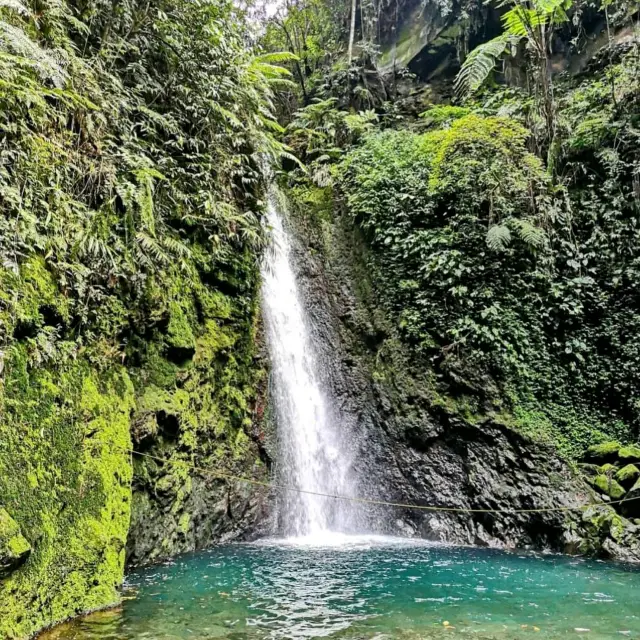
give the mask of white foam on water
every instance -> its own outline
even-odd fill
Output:
[[[416,538],[406,538],[391,536],[368,534],[347,534],[330,530],[308,535],[279,538],[265,538],[253,543],[260,546],[291,547],[317,549],[365,549],[389,547],[424,547],[449,546],[442,543]]]

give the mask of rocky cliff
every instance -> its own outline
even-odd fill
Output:
[[[243,482],[223,479],[219,472],[264,479],[267,469],[262,451],[261,415],[265,400],[265,371],[263,361],[257,358],[257,276],[254,258],[248,255],[247,269],[214,284],[205,267],[190,286],[175,275],[148,291],[154,319],[146,324],[146,333],[134,335],[124,364],[114,365],[97,359],[105,346],[90,348],[88,356],[75,346],[68,357],[50,346],[54,361],[43,352],[42,337],[47,331],[67,332],[65,301],[52,275],[37,258],[22,269],[20,320],[15,326],[15,340],[4,361],[4,374],[0,383],[1,416],[0,431],[0,638],[25,638],[38,629],[75,614],[117,602],[126,558],[130,564],[148,563],[244,534],[260,519],[264,506],[261,492]]]
[[[324,382],[337,399],[345,421],[344,428],[354,431],[361,476],[367,479],[367,491],[378,499],[409,504],[504,511],[496,514],[436,512],[391,508],[371,510],[370,521],[374,527],[387,533],[421,537],[444,542],[592,554],[640,562],[640,527],[618,515],[550,445],[541,444],[522,434],[512,423],[494,413],[474,414],[462,398],[440,393],[431,368],[417,363],[386,313],[377,292],[366,241],[335,201],[325,201],[321,208],[310,206],[308,201],[294,205],[293,224],[297,238],[298,273],[315,323],[317,348],[323,355]],[[508,512],[514,509],[542,510],[534,514]],[[573,508],[593,503],[587,510]]]

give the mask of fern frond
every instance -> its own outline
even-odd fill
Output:
[[[525,219],[513,219],[512,224],[521,240],[532,249],[538,249],[544,246],[547,240],[547,235],[544,229],[536,225],[529,220]]]
[[[26,7],[23,3],[18,0],[0,0],[0,8],[6,8],[15,12],[21,15],[28,15],[28,11]]]
[[[57,87],[61,88],[66,80],[67,75],[59,61],[48,51],[32,40],[19,28],[4,21],[0,20],[0,50],[4,49],[28,61],[33,67],[42,79],[49,80]]]
[[[455,91],[461,97],[466,98],[478,89],[484,82],[494,68],[498,59],[505,51],[512,39],[504,34],[475,48],[467,57],[463,63],[455,81]]]
[[[144,232],[138,232],[136,235],[136,239],[140,247],[145,254],[154,258],[158,262],[162,264],[166,264],[170,262],[170,257],[164,250],[161,244],[154,238]]]
[[[284,149],[279,151],[280,157],[291,160],[305,173],[307,173],[307,170],[304,164],[300,160],[299,158],[289,151]]]
[[[278,65],[282,63],[299,61],[299,57],[292,53],[285,51],[278,52],[266,53],[255,57],[254,60],[259,63],[263,63],[273,65]]]
[[[489,230],[486,237],[486,241],[489,248],[494,251],[501,251],[507,248],[511,241],[511,234],[509,228],[503,224],[493,225]]]
[[[290,71],[284,67],[279,66],[262,62],[258,62],[254,60],[250,66],[250,71],[262,74],[267,79],[285,76],[290,76],[292,75]]]
[[[170,236],[166,236],[162,241],[162,246],[168,251],[176,257],[184,258],[188,258],[192,257],[192,253],[188,246],[178,239]]]

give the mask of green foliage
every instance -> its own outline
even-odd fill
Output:
[[[538,160],[525,150],[526,130],[506,120],[468,115],[453,122],[450,128],[419,135],[390,131],[368,138],[365,145],[350,154],[341,167],[342,187],[350,210],[380,253],[385,281],[381,288],[392,293],[389,301],[407,338],[427,356],[443,358],[443,367],[457,370],[456,376],[467,376],[456,364],[469,358],[476,366],[507,376],[507,372],[525,372],[527,356],[533,356],[537,337],[527,328],[528,316],[510,312],[513,290],[519,285],[534,297],[544,272],[532,254],[532,247],[547,251],[530,227],[544,223],[539,214],[539,202],[549,192],[548,180]],[[487,239],[496,249],[500,235],[502,251],[495,252],[487,246]],[[510,244],[504,242],[508,231]],[[513,240],[508,225],[514,229]]]
[[[287,114],[293,111],[298,102],[297,98],[299,93],[303,103],[307,103],[316,85],[320,80],[326,58],[339,48],[339,25],[335,19],[335,13],[342,8],[342,3],[323,0],[288,0],[277,7],[277,12],[266,20],[266,30],[262,37],[262,44],[267,51],[287,51],[293,58],[288,59],[288,65],[297,84],[295,91],[283,92],[279,97]]]
[[[164,0],[151,6],[140,0],[76,3],[59,0],[23,3],[13,0],[0,5],[0,282],[0,493],[2,505],[33,548],[28,560],[0,584],[0,637],[25,638],[39,628],[78,612],[115,602],[122,575],[131,499],[130,426],[138,436],[138,420],[150,426],[177,406],[181,463],[202,453],[199,438],[212,437],[220,460],[255,459],[246,435],[257,372],[251,365],[257,285],[256,260],[263,243],[261,224],[264,188],[262,166],[289,151],[274,137],[282,132],[273,115],[273,91],[290,77],[278,63],[290,61],[290,55],[254,55],[248,48],[245,20],[231,2]],[[168,399],[161,409],[135,401],[158,387]],[[145,445],[165,438],[160,427]]]
[[[471,113],[471,109],[462,107],[447,105],[434,105],[420,114],[420,118],[424,119],[429,125],[433,125],[440,126],[449,124],[453,121],[463,117]]]
[[[430,363],[440,387],[450,395],[473,394],[486,404],[514,415],[506,422],[533,437],[555,444],[567,458],[579,458],[589,445],[613,437],[629,440],[639,428],[633,402],[637,377],[625,369],[635,363],[635,346],[618,355],[618,369],[607,348],[622,346],[621,334],[635,327],[634,312],[620,305],[609,306],[606,296],[617,295],[585,261],[588,244],[579,243],[586,227],[579,228],[572,200],[576,192],[554,188],[540,161],[527,150],[528,131],[510,119],[469,114],[455,119],[442,119],[445,128],[422,134],[392,131],[371,135],[340,164],[339,185],[350,214],[367,235],[374,250],[369,265],[381,297],[419,361]],[[619,243],[615,236],[597,237],[602,251]],[[597,320],[607,308],[608,320],[600,327]]]
[[[317,186],[326,187],[332,183],[331,164],[340,158],[346,150],[366,133],[372,130],[378,116],[373,110],[357,113],[349,112],[339,109],[335,97],[324,100],[316,99],[306,106],[296,111],[286,130],[288,143],[300,157],[306,161],[311,179]]]
[[[481,87],[494,69],[499,58],[507,51],[516,52],[521,41],[525,41],[535,57],[546,59],[549,35],[544,32],[550,27],[554,27],[568,21],[567,12],[572,5],[571,0],[505,0],[497,6],[511,5],[510,9],[502,15],[503,33],[499,36],[478,46],[466,57],[456,78],[456,91],[463,97],[468,97]]]

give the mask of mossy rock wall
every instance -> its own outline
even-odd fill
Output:
[[[26,562],[0,577],[0,638],[26,638],[38,629],[72,615],[117,601],[125,560],[125,548],[131,508],[131,481],[129,416],[134,404],[133,386],[125,369],[120,367],[98,374],[83,357],[58,367],[28,368],[26,346],[13,349],[5,364],[7,375],[0,384],[0,499],[3,508],[19,528],[19,536],[29,544],[31,552]]]
[[[178,278],[158,291],[157,309],[164,320],[150,334],[141,346],[139,366],[132,373],[138,393],[132,424],[134,446],[142,455],[134,455],[133,514],[128,553],[129,564],[143,564],[244,534],[255,527],[265,507],[264,494],[242,480],[229,480],[229,476],[266,478],[268,461],[262,450],[262,418],[266,372],[263,359],[257,352],[259,321],[257,302],[257,275],[254,264],[247,255],[246,270],[225,282],[226,295],[199,282],[189,285]]]
[[[22,268],[17,309],[8,319],[15,339],[3,353],[0,381],[0,638],[23,639],[42,628],[82,612],[117,603],[126,561],[143,564],[245,534],[258,523],[266,503],[263,494],[245,482],[227,480],[227,475],[266,478],[268,460],[261,448],[265,374],[263,360],[255,353],[259,339],[257,267],[249,251],[234,270],[219,273],[203,263],[187,281],[178,269],[150,278],[136,313],[135,332],[126,328],[126,349],[115,350],[111,326],[130,327],[121,321],[122,308],[115,296],[105,304],[101,328],[84,347],[66,327],[65,298],[44,262],[35,258]]]

